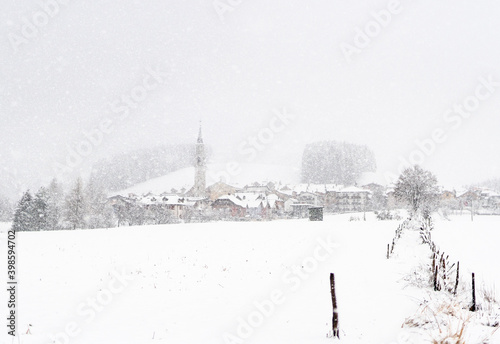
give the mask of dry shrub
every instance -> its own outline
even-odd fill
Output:
[[[419,328],[425,331],[430,337],[432,343],[441,344],[462,344],[466,342],[465,337],[467,327],[470,322],[472,315],[463,309],[457,301],[449,299],[440,303],[433,307],[427,304],[420,307],[417,311],[415,315],[405,320],[403,327],[410,327]]]
[[[484,325],[491,326],[486,324],[485,321],[492,318],[485,317],[482,311],[474,312],[470,312],[464,303],[450,296],[446,296],[439,300],[428,301],[421,305],[415,314],[411,317],[405,320],[402,327],[409,327],[417,329],[425,336],[429,338],[431,343],[438,344],[463,344],[488,343],[490,338],[500,327],[496,327],[493,331],[486,330]]]
[[[499,304],[498,299],[497,301],[496,290],[495,285],[488,287],[483,284],[482,288],[480,290],[480,294],[484,302],[491,304]]]
[[[450,321],[447,330],[445,334],[441,334],[441,332],[439,336],[433,338],[432,341],[433,344],[465,344],[466,342],[465,336],[465,332],[467,324],[470,320],[470,318],[464,321],[460,321],[454,329]]]
[[[479,290],[479,294],[482,300],[481,304],[478,307],[478,316],[482,324],[486,326],[498,328],[500,327],[500,304],[496,296],[496,289],[494,285],[488,287],[483,284]]]

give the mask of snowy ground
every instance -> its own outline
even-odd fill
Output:
[[[496,282],[497,287],[500,287],[500,216],[478,216],[474,217],[474,222],[471,221],[469,216],[453,216],[450,221],[442,221],[439,225],[439,230],[434,233],[433,239],[439,243],[440,247],[456,260],[460,260],[466,270],[464,270],[464,274],[470,275],[474,271],[481,282],[491,286]]]
[[[2,336],[8,343],[129,343],[330,343],[332,309],[329,284],[329,272],[336,274],[341,340],[345,343],[419,343],[430,338],[417,329],[401,328],[406,319],[416,313],[424,297],[433,293],[410,286],[407,277],[415,266],[427,262],[421,257],[426,247],[418,247],[411,235],[402,238],[392,259],[386,260],[386,246],[392,240],[399,221],[376,221],[370,213],[366,221],[349,221],[350,215],[326,216],[324,222],[310,222],[306,220],[288,220],[268,222],[227,222],[136,227],[97,230],[18,233],[19,331],[22,337],[14,339]],[[433,239],[455,259],[460,259],[466,272],[474,271],[490,285],[500,285],[499,261],[500,217],[476,217],[473,223],[464,216],[436,222]],[[2,257],[5,257],[5,225],[1,225]],[[500,336],[497,332],[490,342],[500,344]],[[1,259],[1,273],[5,276],[5,259]]]

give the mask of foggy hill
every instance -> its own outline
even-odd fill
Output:
[[[335,141],[321,141],[309,144],[305,147],[302,160],[302,183],[331,183],[349,185],[354,185],[364,172],[375,172],[376,168],[376,161],[373,153],[367,146]]]
[[[92,176],[99,184],[104,186],[109,191],[113,191],[122,190],[142,182],[158,177],[162,176],[185,167],[193,166],[195,152],[195,144],[179,144],[177,145],[168,145],[158,146],[153,148],[141,149],[130,152],[115,155],[109,158],[98,161],[93,167]]]

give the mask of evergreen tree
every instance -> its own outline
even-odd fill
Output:
[[[378,188],[373,191],[372,196],[370,201],[372,210],[379,211],[387,208],[387,199],[385,196],[383,188]]]
[[[62,216],[62,209],[64,205],[64,193],[62,188],[55,178],[51,182],[47,190],[48,196],[47,224],[47,230],[56,230],[62,228],[61,224]]]
[[[81,179],[82,178],[78,178],[75,183],[73,188],[70,191],[66,197],[65,201],[64,210],[64,218],[72,229],[81,228],[85,228],[85,217],[86,205],[83,188],[83,183]]]
[[[8,199],[1,196],[0,197],[0,221],[11,221],[13,216],[13,208],[11,203]]]
[[[33,206],[32,208],[33,224],[33,230],[39,231],[43,231],[48,229],[48,212],[49,208],[48,201],[49,198],[47,190],[45,187],[41,187],[37,193],[36,193],[34,198],[32,202]]]
[[[85,220],[88,228],[108,228],[114,226],[115,220],[113,208],[109,204],[106,195],[100,187],[92,175],[85,190],[86,208],[86,215]]]
[[[173,217],[170,211],[164,205],[160,204],[151,204],[146,211],[146,213],[147,223],[154,224],[162,224],[173,223],[174,221]]]
[[[119,227],[125,225],[129,225],[129,216],[130,218],[129,212],[130,206],[129,204],[117,203],[119,204],[115,204],[112,206],[114,215],[117,220],[117,226]]]
[[[32,231],[34,227],[33,210],[33,198],[28,189],[23,195],[17,206],[15,211],[13,220],[12,229],[17,232],[22,231]]]
[[[145,207],[139,204],[135,203],[134,204],[130,204],[130,206],[128,209],[128,222],[130,226],[139,225],[145,225],[148,219],[148,212],[145,208]]]

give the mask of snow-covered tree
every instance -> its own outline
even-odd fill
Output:
[[[134,203],[129,206],[128,211],[128,221],[129,225],[133,226],[134,225],[142,225],[146,223],[147,221],[147,217],[146,210],[142,205]]]
[[[112,206],[114,213],[114,215],[117,221],[117,226],[119,227],[125,225],[129,225],[129,211],[130,205],[127,203],[117,203]]]
[[[461,209],[460,208],[460,203],[461,203],[454,195],[453,197],[440,199],[440,203],[439,206],[443,216],[447,219],[448,219],[448,215],[450,215],[453,211]]]
[[[64,203],[64,192],[61,186],[56,179],[53,179],[47,189],[48,197],[47,222],[47,229],[54,230],[61,229],[62,216]]]
[[[20,231],[30,231],[34,230],[33,205],[33,198],[31,194],[28,189],[23,195],[21,199],[18,203],[15,211],[12,225],[12,229],[17,232]]]
[[[173,216],[170,211],[171,210],[166,209],[166,207],[160,204],[154,204],[149,206],[146,212],[147,220],[148,223],[157,224],[165,224],[174,222]]]
[[[387,208],[387,198],[385,195],[383,188],[377,188],[372,192],[372,196],[370,200],[370,206],[372,210],[378,211],[383,210]]]
[[[39,231],[43,231],[48,229],[48,219],[49,197],[47,189],[45,187],[41,187],[37,193],[36,193],[32,203],[33,230]]]
[[[421,215],[424,219],[428,219],[432,211],[434,211],[438,205],[439,199],[439,189],[437,185],[437,179],[431,172],[424,170],[416,164],[415,166],[405,169],[398,179],[394,192],[394,196],[399,200],[407,204],[412,215]]]
[[[64,218],[72,229],[81,228],[85,228],[85,217],[86,205],[84,193],[83,188],[83,183],[81,179],[82,178],[78,178],[75,183],[73,188],[70,191],[65,200],[64,211]]]
[[[86,211],[85,221],[88,228],[106,228],[113,227],[115,223],[114,212],[112,207],[108,203],[107,197],[103,190],[99,187],[95,179],[91,177],[85,189]]]
[[[8,199],[1,196],[0,197],[0,221],[11,221],[13,216],[13,208],[11,203]]]

